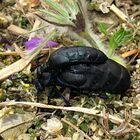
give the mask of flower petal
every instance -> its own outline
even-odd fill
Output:
[[[30,50],[35,49],[38,45],[40,43],[43,41],[43,38],[35,38],[37,37],[30,39],[32,40],[27,41],[24,43],[26,50]],[[50,41],[52,40],[48,41],[48,42],[45,47],[46,48],[50,47],[54,47],[58,45],[58,43],[54,41]]]

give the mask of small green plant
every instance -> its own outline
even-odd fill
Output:
[[[40,16],[38,16],[50,23],[55,24],[61,26],[67,26],[69,30],[68,29],[69,34],[67,35],[69,35],[76,39],[80,40],[83,44],[84,45],[88,46],[95,47],[104,52],[109,58],[114,60],[122,64],[123,65],[125,65],[121,58],[118,56],[114,54],[114,50],[123,43],[128,41],[131,37],[128,31],[126,31],[122,28],[112,34],[108,34],[107,30],[107,26],[105,24],[101,24],[99,25],[99,29],[104,35],[108,37],[109,43],[109,47],[106,48],[102,41],[92,30],[92,26],[90,21],[87,15],[87,4],[85,0],[63,0],[60,4],[51,0],[44,0],[44,2],[50,7],[46,9],[40,9],[41,13],[45,13],[46,17],[45,19]]]
[[[100,23],[98,26],[99,31],[102,32],[109,41],[109,45],[108,56],[110,56],[110,58],[113,54],[116,48],[117,49],[119,47],[128,43],[132,40],[133,35],[131,31],[132,30],[126,30],[123,28],[122,27],[112,33],[108,33],[107,29],[107,25],[103,23]]]
[[[127,31],[123,29],[125,28],[121,28],[115,32],[110,36],[109,41],[109,55],[112,55],[112,52],[117,48],[124,44],[129,43],[127,42],[131,41],[132,37],[132,35],[130,31]]]

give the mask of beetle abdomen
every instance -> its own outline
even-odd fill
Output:
[[[122,93],[128,89],[130,85],[131,81],[130,79],[130,75],[126,68],[112,60],[109,59],[106,63],[105,65],[107,65],[106,67],[108,71],[108,75],[106,79],[107,80],[103,79],[106,81],[102,87],[103,90],[106,91],[110,92],[111,90],[114,93]]]
[[[126,89],[128,89],[130,85],[130,76],[128,72],[125,68],[114,61],[109,59],[106,63],[98,65],[88,64],[90,65],[84,64],[79,64],[70,66],[65,69],[59,74],[58,75],[58,83],[59,83],[73,89],[82,91],[83,90],[88,92],[91,91],[103,91],[113,93],[120,93],[126,91]]]

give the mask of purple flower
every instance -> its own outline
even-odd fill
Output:
[[[16,49],[12,46],[8,45],[7,45],[5,47],[6,50],[11,50],[12,51]]]
[[[35,37],[37,38],[32,38],[31,40],[27,41],[24,43],[25,45],[26,50],[30,50],[35,49],[38,45],[40,43],[43,41],[43,38],[39,38]],[[50,41],[52,40],[48,41],[48,42],[44,48],[53,47],[58,46],[58,43],[54,41]]]

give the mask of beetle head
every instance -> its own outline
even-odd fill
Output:
[[[51,79],[51,74],[48,72],[47,67],[45,67],[41,66],[37,68],[36,73],[35,85],[37,89],[37,91],[43,91],[45,88],[46,87],[51,85],[51,81],[52,77]]]

